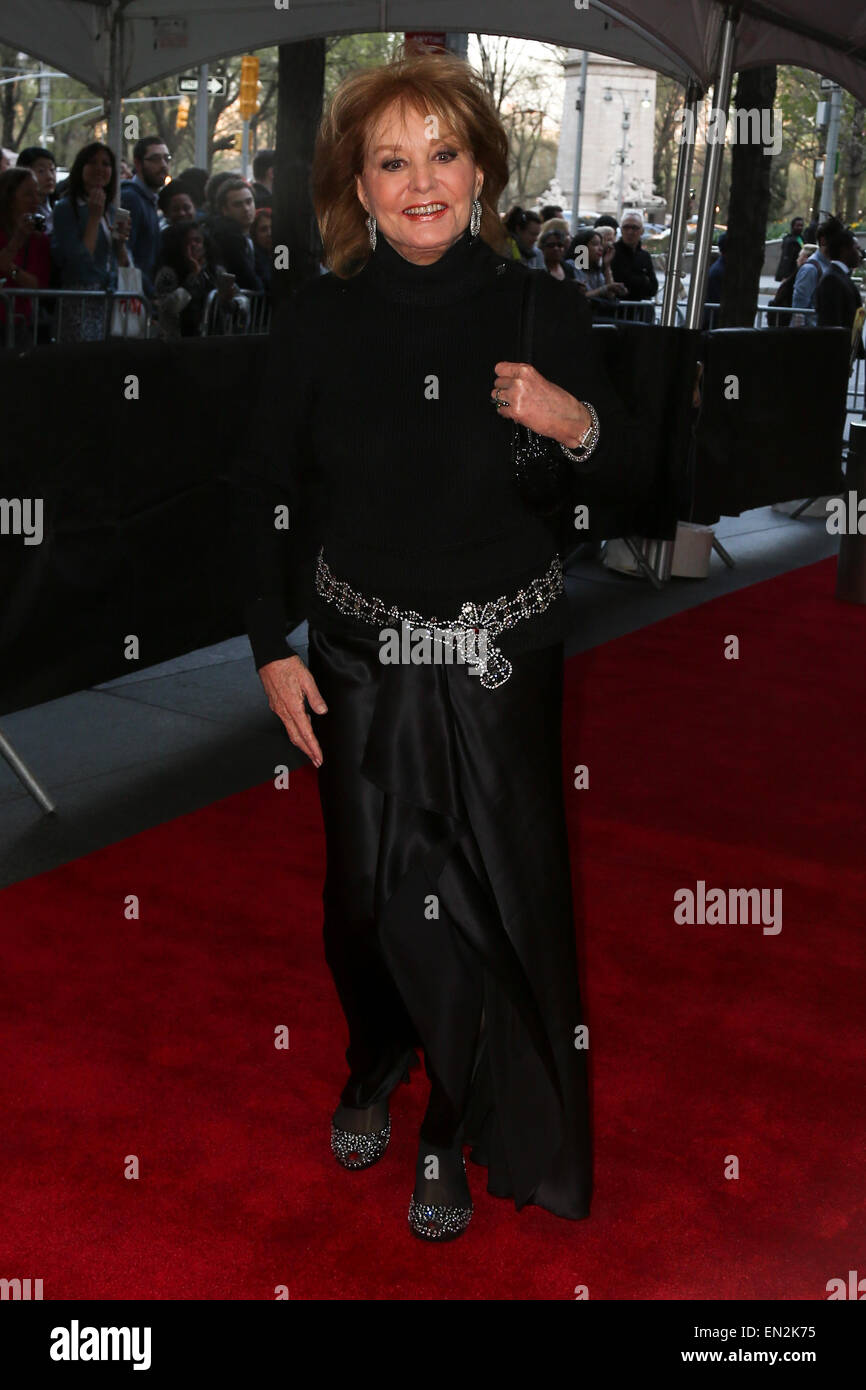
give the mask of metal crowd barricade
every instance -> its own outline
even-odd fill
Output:
[[[859,414],[866,419],[866,360],[859,358],[855,358],[853,369],[849,377],[846,407],[849,414]]]
[[[94,340],[104,340],[109,337],[151,337],[153,333],[153,309],[146,297],[127,291],[98,290],[13,288],[5,283],[0,289],[0,303],[4,311],[2,325],[3,347],[21,349],[36,346],[40,343],[63,341],[64,310],[68,322],[78,308],[82,322],[86,305],[102,305],[100,332]],[[125,301],[132,301],[141,306],[140,311],[119,314],[124,332],[117,334],[112,332],[115,306],[125,306]],[[29,301],[29,314],[19,306],[19,301]],[[66,341],[91,341],[73,334]],[[131,326],[140,324],[144,333],[130,332]]]
[[[213,288],[207,297],[202,318],[201,331],[202,336],[225,335],[238,335],[247,336],[268,333],[271,319],[271,307],[268,295],[263,291],[240,290],[228,304],[220,301],[219,291]]]
[[[776,326],[801,326],[797,324],[791,324],[795,315],[803,321],[803,325],[817,326],[817,311],[814,309],[779,307],[769,304],[758,305],[753,325],[757,328]],[[775,315],[779,318],[775,324],[771,322],[769,315]]]
[[[616,322],[641,322],[654,325],[656,321],[657,305],[655,300],[646,300],[632,301],[618,298],[613,304],[613,317]]]

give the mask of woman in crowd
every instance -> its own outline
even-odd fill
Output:
[[[208,334],[220,334],[243,321],[249,311],[249,301],[240,296],[232,279],[215,260],[211,241],[206,229],[201,223],[191,219],[169,225],[162,232],[154,284],[156,312],[160,337],[170,339],[200,335],[205,328]],[[210,300],[215,291],[215,303]]]
[[[508,250],[513,259],[520,260],[530,268],[537,269],[544,269],[544,260],[537,246],[537,242],[542,226],[542,219],[537,212],[514,206],[506,216],[504,224],[508,237]]]
[[[66,194],[55,204],[51,248],[53,260],[60,272],[60,284],[63,289],[100,290],[117,289],[117,267],[130,264],[126,244],[129,236],[129,220],[126,216],[118,222],[115,201],[117,194],[117,172],[114,152],[102,142],[96,141],[85,146],[76,156],[69,174]],[[67,303],[59,301],[60,323],[58,337],[61,341],[96,340],[105,338],[108,310],[104,300],[75,299]]]
[[[189,189],[179,180],[172,180],[160,189],[157,199],[158,208],[164,220],[163,226],[196,219],[197,210]]]
[[[12,167],[0,175],[0,289],[48,289],[51,271],[49,238],[46,232],[38,228],[39,208],[39,191],[36,179],[28,167]],[[5,332],[7,321],[7,305],[11,306],[11,319],[23,325],[25,334],[33,319],[34,300],[17,295],[7,298],[0,294],[0,322],[4,327],[4,342],[8,342]]]
[[[566,263],[566,252],[568,240],[568,226],[562,219],[552,219],[543,224],[539,238],[538,245],[544,260],[544,267],[549,275],[558,280],[575,280],[576,274],[574,265]]]
[[[596,313],[612,313],[617,298],[626,294],[625,286],[613,280],[610,268],[614,247],[612,242],[606,251],[600,230],[585,227],[576,233],[571,244],[570,253],[578,285]]]
[[[574,286],[555,286],[510,257],[496,208],[509,174],[507,135],[479,75],[454,56],[421,54],[355,73],[342,83],[321,126],[313,167],[314,205],[330,274],[311,281],[282,310],[271,338],[270,364],[232,480],[245,624],[269,705],[316,768],[327,842],[323,946],[348,1029],[347,1071],[331,1127],[331,1149],[341,1167],[361,1170],[382,1159],[390,1137],[389,1097],[416,1064],[415,1046],[423,1045],[430,1089],[418,1144],[408,1222],[414,1235],[433,1242],[463,1233],[472,1211],[462,1147],[487,1168],[487,1192],[577,1220],[589,1214],[591,1182],[589,1119],[562,773],[563,637],[570,624],[555,526],[535,512],[515,482],[511,433],[522,423],[547,464],[565,471],[564,511],[570,515],[581,477],[622,448],[623,410],[596,359],[589,309]],[[309,616],[309,667],[285,638],[302,616]],[[531,300],[532,342],[520,330]],[[284,507],[292,526],[274,526]]]

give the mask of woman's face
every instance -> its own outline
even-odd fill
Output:
[[[484,178],[472,155],[446,128],[439,117],[393,106],[384,112],[369,134],[364,169],[356,182],[357,194],[364,209],[375,217],[378,229],[404,258],[421,265],[435,261],[464,233],[470,219],[472,201],[480,192]]]
[[[261,215],[256,222],[253,235],[255,243],[264,250],[268,250],[272,249],[272,220],[270,216]]]
[[[37,212],[39,208],[39,202],[38,185],[36,179],[32,175],[26,179],[22,179],[16,191],[14,199],[14,218],[16,222],[23,216]]]
[[[98,150],[92,155],[90,160],[83,166],[82,175],[85,189],[89,191],[94,188],[106,188],[111,181],[112,173],[112,166],[109,154],[104,150]]]
[[[564,257],[565,247],[565,239],[558,235],[552,235],[545,238],[542,248],[545,260],[547,264],[560,264]]]
[[[202,234],[197,225],[190,228],[186,241],[186,249],[188,254],[200,260],[204,255],[204,242]]]
[[[603,243],[601,235],[596,233],[588,240],[587,244],[589,255],[590,266],[597,265],[601,259],[603,254]]]
[[[190,196],[184,192],[178,192],[173,195],[169,201],[167,215],[167,220],[172,223],[191,219],[195,217],[195,207]]]
[[[520,248],[524,253],[528,253],[534,248],[538,238],[542,223],[538,220],[530,219],[523,228],[519,228],[515,234],[516,239]]]

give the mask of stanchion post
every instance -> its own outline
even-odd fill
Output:
[[[837,568],[836,599],[866,605],[866,514],[861,516],[858,503],[866,497],[866,419],[851,422],[846,477],[849,521],[853,521],[856,529],[850,529],[841,537]],[[865,527],[862,534],[858,523]]]

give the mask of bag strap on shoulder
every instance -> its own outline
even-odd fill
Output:
[[[527,269],[521,302],[520,332],[519,341],[519,360],[533,366],[532,359],[534,323],[536,296],[536,277],[540,272]]]

